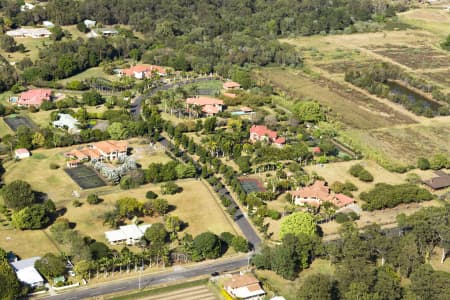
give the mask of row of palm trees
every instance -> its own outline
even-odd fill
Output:
[[[164,268],[166,267],[170,260],[169,249],[164,247],[158,251],[144,250],[140,253],[134,253],[125,248],[120,252],[113,250],[110,255],[102,257],[96,260],[89,262],[89,266],[85,274],[79,274],[83,277],[90,279],[94,277],[99,278],[103,273],[103,277],[113,276],[118,273],[118,274],[142,271],[149,267]],[[184,254],[184,262],[187,262],[188,256]]]

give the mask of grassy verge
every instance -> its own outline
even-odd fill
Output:
[[[140,291],[135,293],[131,293],[126,295],[118,296],[107,297],[106,299],[121,300],[136,299],[144,297],[156,295],[170,292],[182,289],[198,286],[207,284],[208,279],[202,279],[198,280],[167,286],[154,288],[147,290]]]

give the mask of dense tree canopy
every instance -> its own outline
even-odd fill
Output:
[[[36,197],[34,192],[31,187],[26,181],[16,180],[4,186],[2,190],[2,194],[4,201],[5,205],[9,208],[16,209],[14,210],[19,210],[31,205],[36,202]]]
[[[301,234],[309,235],[310,236],[315,234],[316,230],[316,225],[313,217],[310,213],[302,212],[296,212],[284,218],[281,223],[280,234],[281,237],[289,233],[296,235]]]

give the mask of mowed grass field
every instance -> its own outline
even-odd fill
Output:
[[[94,67],[86,70],[85,71],[71,77],[69,77],[65,79],[59,80],[58,83],[65,84],[69,82],[77,80],[78,81],[82,81],[89,78],[101,77],[112,81],[114,80],[118,80],[118,76],[108,74],[104,72],[102,67]]]
[[[4,121],[3,118],[0,118],[0,137],[2,137],[8,134],[14,134],[14,133],[10,128]]]
[[[47,233],[42,230],[33,230],[23,231],[15,229],[0,229],[0,248],[4,249],[7,251],[12,251],[21,258],[26,258],[36,256],[41,256],[49,252],[54,253],[58,253],[59,251]]]
[[[217,196],[211,192],[206,183],[201,180],[190,179],[177,181],[177,184],[183,188],[183,192],[173,195],[162,195],[160,189],[160,185],[149,184],[133,190],[125,191],[118,191],[101,197],[105,200],[103,205],[109,203],[112,205],[117,200],[124,197],[133,197],[140,200],[145,200],[145,193],[150,190],[154,191],[162,198],[167,199],[169,203],[175,207],[175,210],[169,213],[178,216],[182,220],[188,224],[186,231],[194,236],[205,231],[210,231],[219,234],[224,231],[228,231],[234,234],[240,234],[235,228],[230,218],[224,211],[218,202]]]
[[[44,48],[54,42],[49,38],[32,38],[26,37],[24,38],[15,38],[16,44],[24,44],[26,51],[23,53],[19,52],[9,53],[3,56],[10,62],[16,63],[23,59],[27,57],[34,61],[38,59],[39,50]]]

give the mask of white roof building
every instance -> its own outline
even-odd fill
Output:
[[[35,5],[31,3],[26,3],[23,5],[21,5],[20,10],[23,12],[29,10],[33,10],[35,7]]]
[[[51,33],[48,29],[44,28],[18,28],[20,29],[11,30],[6,32],[7,35],[18,38],[23,37],[39,38],[46,37],[50,37]]]
[[[128,245],[133,245],[139,242],[144,235],[146,230],[151,227],[151,224],[144,224],[140,225],[133,224],[129,225],[121,226],[118,230],[110,231],[105,232],[105,236],[110,244],[115,245],[125,243]]]
[[[59,119],[55,121],[52,122],[53,126],[57,128],[67,128],[68,132],[71,133],[76,133],[80,132],[79,127],[78,129],[79,121],[73,117],[69,114],[65,114],[59,113],[58,114]]]
[[[51,28],[55,26],[53,22],[47,20],[42,22],[43,26],[47,28]]]
[[[34,266],[35,262],[42,257],[32,257],[30,258],[13,262],[11,264],[19,280],[20,281],[32,287],[38,287],[44,285],[44,280],[40,273],[36,270]]]
[[[87,19],[83,21],[83,22],[87,28],[91,28],[95,27],[96,23],[96,21]]]
[[[28,151],[26,148],[20,148],[15,150],[15,158],[17,159],[21,159],[30,157],[31,153],[30,155],[29,149]]]

